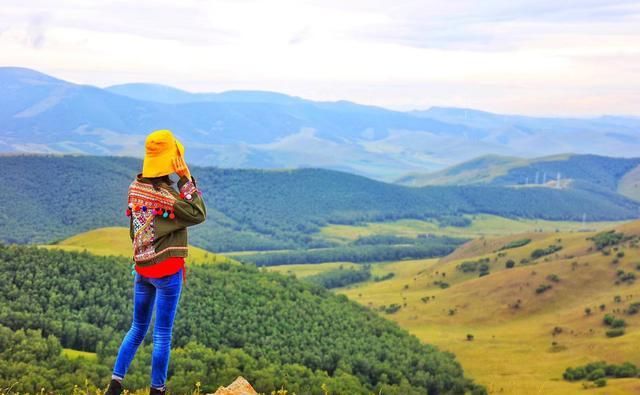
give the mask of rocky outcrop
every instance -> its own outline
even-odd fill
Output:
[[[230,386],[225,387],[221,387],[212,395],[258,395],[258,394],[247,380],[240,376],[229,385]]]

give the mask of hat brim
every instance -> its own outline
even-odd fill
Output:
[[[184,151],[185,151],[184,147],[180,141],[176,139],[175,141],[177,146],[178,150],[180,156],[184,157]]]

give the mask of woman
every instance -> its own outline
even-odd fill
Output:
[[[134,268],[134,308],[132,324],[121,345],[114,365],[112,379],[106,394],[119,394],[122,390],[122,381],[133,358],[149,327],[154,305],[156,303],[156,315],[153,333],[153,346],[150,394],[164,394],[170,351],[172,330],[185,272],[184,259],[188,254],[187,227],[203,222],[206,216],[206,207],[184,160],[184,148],[169,130],[158,130],[148,136],[145,143],[145,154],[142,171],[129,187],[126,213],[130,218],[130,236],[133,244]],[[173,181],[168,176],[174,172],[180,177],[177,192],[172,186]]]

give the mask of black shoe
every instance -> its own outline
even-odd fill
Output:
[[[152,388],[151,386],[150,391],[150,395],[165,395],[166,393],[166,388],[162,389],[163,390]]]
[[[122,384],[118,381],[114,379],[112,379],[106,392],[105,395],[120,395],[122,391]]]

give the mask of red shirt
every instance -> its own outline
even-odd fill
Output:
[[[180,269],[184,269],[185,262],[183,257],[170,257],[155,264],[148,266],[140,266],[136,265],[135,269],[138,274],[150,278],[158,278],[170,275],[177,273]],[[183,281],[186,277],[186,273],[187,272],[183,271]]]

